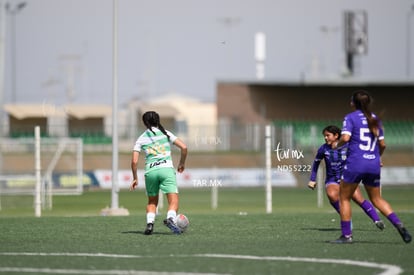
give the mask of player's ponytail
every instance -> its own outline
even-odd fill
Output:
[[[158,125],[158,127],[161,131],[163,134],[167,136],[168,140],[170,140],[170,138],[168,134],[164,128],[161,124],[160,122]]]
[[[156,133],[152,130],[152,127],[157,127],[163,134],[167,136],[168,140],[170,140],[170,138],[168,134],[162,125],[161,126],[159,114],[154,111],[148,111],[143,114],[142,119],[145,126],[154,134]]]
[[[368,126],[371,132],[377,137],[379,136],[379,125],[378,121],[376,117],[372,115],[371,108],[370,110],[371,106],[372,98],[369,93],[363,90],[357,90],[352,96],[352,102],[356,109],[360,110],[363,113],[367,120]]]

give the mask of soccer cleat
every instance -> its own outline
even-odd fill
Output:
[[[144,233],[146,235],[151,235],[153,231],[154,224],[152,223],[148,223],[146,226]]]
[[[166,225],[174,234],[178,234],[177,235],[182,233],[178,226],[176,224],[173,218],[171,217],[169,218],[164,220],[164,225]]]
[[[397,229],[402,238],[405,243],[410,243],[412,239],[411,235],[409,233],[406,228],[401,225],[399,225],[398,224]]]
[[[384,230],[385,228],[385,223],[384,225],[383,221],[379,220],[377,221],[375,221],[375,223],[376,227],[380,229],[380,230]]]
[[[342,235],[337,239],[332,241],[329,243],[336,244],[351,244],[353,243],[352,236],[346,236]]]

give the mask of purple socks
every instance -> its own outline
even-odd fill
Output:
[[[337,202],[330,202],[330,203],[335,210],[336,210],[338,214],[340,214],[340,210],[339,201],[335,201]]]
[[[375,222],[380,220],[379,216],[376,210],[372,204],[367,200],[364,200],[362,204],[360,206],[369,217]]]
[[[393,211],[392,213],[387,216],[388,220],[396,227],[399,225],[403,224],[402,223],[398,217]]]
[[[341,221],[341,227],[342,235],[346,237],[352,236],[351,221]]]

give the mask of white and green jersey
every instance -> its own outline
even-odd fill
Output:
[[[173,134],[166,130],[170,138],[168,141],[168,137],[157,128],[152,126],[152,131],[148,129],[138,138],[136,142],[133,150],[139,152],[144,151],[146,156],[145,157],[145,171],[148,172],[155,169],[167,167],[172,168],[173,164],[171,156],[171,149],[170,142],[171,144],[178,138]]]

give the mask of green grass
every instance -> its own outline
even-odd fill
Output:
[[[316,207],[316,192],[301,188],[278,188],[273,190],[273,214],[265,214],[264,188],[251,188],[219,189],[219,208],[211,210],[209,189],[181,189],[181,210],[190,218],[190,227],[185,234],[177,236],[172,234],[162,225],[165,209],[156,220],[154,235],[144,236],[146,198],[142,191],[134,192],[121,191],[119,195],[120,205],[128,209],[131,216],[121,217],[99,216],[101,209],[110,205],[111,192],[86,192],[80,196],[54,196],[52,210],[43,210],[41,219],[33,217],[32,197],[1,197],[0,226],[0,274],[18,274],[29,270],[23,268],[32,268],[30,274],[45,274],[46,269],[52,273],[101,274],[135,274],[131,271],[180,272],[197,273],[238,274],[379,274],[384,271],[379,264],[395,265],[403,269],[405,274],[414,274],[414,248],[413,244],[405,244],[390,223],[386,220],[386,229],[380,232],[359,208],[353,205],[354,214],[353,221],[355,243],[351,245],[334,245],[327,242],[340,236],[339,217],[325,200],[322,208]],[[414,233],[414,188],[402,187],[384,188],[383,194],[410,230]],[[337,262],[345,260],[376,263],[373,267]]]

